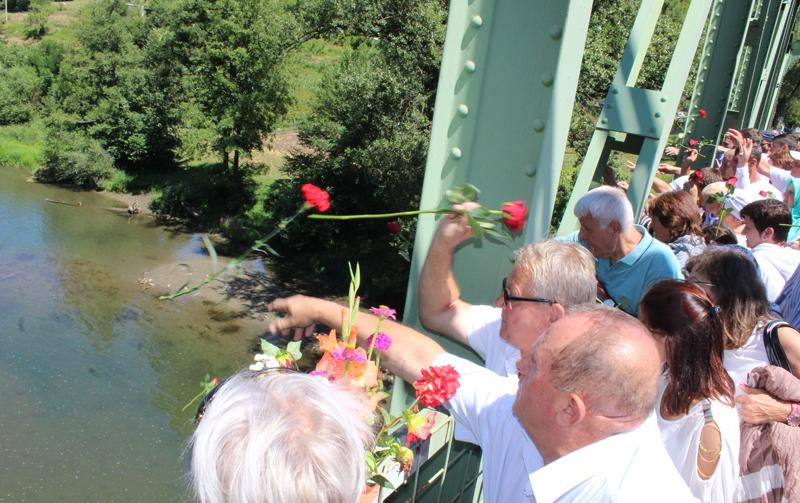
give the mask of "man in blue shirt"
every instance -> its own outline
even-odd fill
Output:
[[[617,188],[602,186],[590,191],[579,200],[574,211],[580,222],[580,229],[577,238],[590,249],[595,258],[598,283],[598,296],[607,303],[611,303],[631,314],[636,315],[639,302],[646,290],[660,279],[683,279],[678,261],[668,246],[653,238],[642,226],[634,225],[632,207],[625,193]]]

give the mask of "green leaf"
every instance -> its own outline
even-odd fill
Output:
[[[473,232],[473,237],[477,239],[482,239],[484,234],[484,230],[480,224],[480,222],[474,218],[468,215],[468,222]]]
[[[294,361],[300,360],[302,357],[302,352],[300,351],[301,345],[301,341],[293,341],[288,343],[286,349],[287,353],[291,356]]]
[[[466,202],[473,202],[478,200],[479,190],[473,184],[465,183],[452,187],[446,191],[446,199],[452,204],[460,204]]]
[[[385,476],[378,474],[374,474],[369,478],[374,482],[382,487],[387,488],[394,491],[395,487]]]
[[[207,250],[208,250],[211,261],[211,273],[213,274],[217,272],[218,261],[218,257],[214,246],[207,235],[203,235],[202,240]]]
[[[280,350],[278,347],[272,344],[267,341],[262,339],[261,342],[261,347],[262,353],[275,357],[277,356]]]

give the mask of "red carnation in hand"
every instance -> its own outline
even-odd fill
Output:
[[[697,170],[698,171],[694,171],[690,176],[690,179],[697,181],[701,181],[704,179],[704,175],[701,171]]]
[[[316,208],[319,212],[324,213],[330,208],[330,196],[326,191],[312,184],[306,183],[301,186],[302,195],[308,206],[312,208]]]
[[[726,185],[727,185],[734,188],[737,182],[738,181],[736,177],[731,177],[726,181]]]
[[[391,235],[395,235],[401,232],[401,225],[397,222],[395,221],[391,221],[386,224],[388,232]]]
[[[426,369],[422,369],[422,378],[414,383],[415,395],[423,406],[434,408],[451,399],[455,394],[460,384],[458,380],[460,376],[458,372],[450,365],[443,366],[433,366]]]
[[[518,232],[524,227],[528,210],[522,200],[504,203],[501,209],[507,216],[501,218],[502,222],[506,225],[509,230],[513,232]]]
[[[698,143],[699,142],[695,139],[691,139],[688,141],[688,145],[691,147],[695,147]]]
[[[705,119],[707,116],[707,112],[703,109],[702,108],[697,110],[698,116],[703,119]]]

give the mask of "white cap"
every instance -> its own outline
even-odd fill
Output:
[[[800,151],[791,150],[790,149],[789,154],[794,160],[796,160],[800,161]]]

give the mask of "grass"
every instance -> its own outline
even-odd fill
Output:
[[[0,165],[6,165],[25,168],[32,171],[40,166],[44,140],[44,128],[41,122],[32,122],[27,124],[4,126],[0,126]]]

